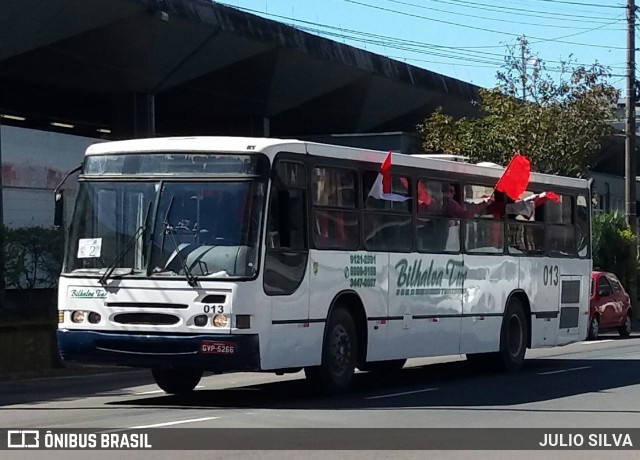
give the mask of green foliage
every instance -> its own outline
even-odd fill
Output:
[[[593,263],[594,269],[612,272],[628,287],[637,272],[638,263],[632,257],[634,245],[637,245],[637,239],[630,230],[624,214],[618,211],[594,215],[592,227],[593,231],[592,243],[593,253]]]
[[[44,288],[51,288],[57,285],[57,278],[61,270],[63,251],[63,234],[61,229],[40,227],[14,228],[3,227],[3,231],[6,287],[11,288],[23,289]]]
[[[533,171],[576,177],[583,177],[588,173],[590,156],[601,148],[601,140],[612,133],[611,120],[615,118],[615,103],[618,98],[618,90],[606,82],[610,75],[608,68],[596,63],[591,66],[577,65],[571,58],[561,63],[560,77],[553,77],[548,74],[545,61],[532,54],[527,40],[522,36],[515,45],[508,47],[503,70],[496,75],[499,85],[492,89],[481,89],[479,106],[483,114],[481,118],[456,120],[439,109],[417,127],[423,138],[423,146],[427,151],[468,155],[473,162],[488,161],[506,165],[516,151],[530,158]]]

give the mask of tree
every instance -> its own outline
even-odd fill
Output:
[[[18,289],[52,288],[56,286],[58,276],[61,270],[63,250],[63,235],[61,230],[55,228],[33,227],[12,229],[4,226],[0,231],[4,232],[5,257],[6,265],[5,270],[6,286]]]
[[[631,231],[624,213],[617,211],[606,213],[601,213],[594,216],[592,227],[592,252],[594,269],[612,272],[620,279],[625,287],[631,286],[635,281],[638,263],[634,258],[633,248],[637,243],[637,239]]]
[[[610,76],[609,69],[597,63],[590,66],[578,64],[571,58],[561,62],[559,77],[554,78],[548,73],[545,61],[532,54],[526,37],[519,37],[515,45],[508,46],[503,67],[496,75],[499,85],[492,89],[480,89],[481,100],[479,104],[482,114],[480,118],[455,120],[438,109],[417,128],[423,138],[423,146],[428,151],[466,155],[476,162],[485,160],[505,165],[516,151],[528,157],[534,171],[582,178],[588,173],[590,156],[600,149],[602,139],[613,132],[611,122],[615,117],[615,104],[619,95],[618,90],[606,82]]]

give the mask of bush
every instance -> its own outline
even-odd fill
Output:
[[[0,229],[3,233],[4,237],[5,280],[7,288],[25,289],[44,288],[54,288],[57,284],[58,276],[61,270],[63,254],[63,244],[64,238],[62,229],[37,227],[19,228],[15,229],[6,227]]]
[[[638,262],[633,257],[633,248],[637,243],[637,239],[630,230],[624,214],[617,211],[602,213],[594,216],[593,223],[593,236],[592,240],[594,269],[612,272],[621,280],[626,287],[630,286],[633,279],[637,276]]]

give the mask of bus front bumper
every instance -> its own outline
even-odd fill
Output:
[[[59,329],[57,333],[58,347],[62,359],[66,361],[90,364],[102,364],[149,368],[167,368],[190,367],[217,372],[245,370],[260,370],[260,359],[258,335],[205,334],[191,335],[166,335],[147,333],[130,334],[126,333],[64,329]]]

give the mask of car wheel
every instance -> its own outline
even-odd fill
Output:
[[[629,313],[628,312],[623,323],[618,329],[618,332],[621,337],[629,337],[631,332],[631,325],[632,323],[631,318],[631,314]]]
[[[591,340],[597,340],[599,336],[599,319],[597,316],[593,316],[590,322],[588,333],[588,339]]]

